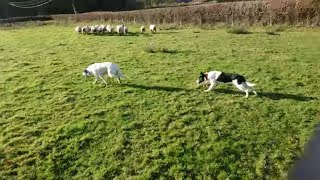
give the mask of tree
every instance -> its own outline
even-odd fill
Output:
[[[72,0],[72,5],[74,13],[74,14],[78,14],[77,13],[75,5],[74,0]]]

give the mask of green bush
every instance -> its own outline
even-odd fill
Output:
[[[276,26],[269,27],[266,29],[266,33],[270,35],[278,35],[277,31],[278,32],[282,32],[285,31],[285,27],[284,26],[280,26],[278,25]]]
[[[277,33],[275,29],[273,28],[267,28],[266,30],[266,34],[271,35],[277,35]]]
[[[277,25],[273,27],[275,32],[281,32],[285,31],[285,27],[280,25]]]

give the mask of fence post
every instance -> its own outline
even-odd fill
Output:
[[[232,8],[231,17],[231,26],[234,26],[234,12]]]

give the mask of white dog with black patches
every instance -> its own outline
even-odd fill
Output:
[[[120,85],[121,83],[120,77],[124,77],[119,67],[115,64],[111,62],[103,62],[99,63],[95,63],[90,65],[86,68],[84,69],[83,74],[85,76],[94,76],[95,78],[94,84],[98,81],[99,77],[106,85],[108,85],[106,81],[103,77],[104,76],[107,74],[110,78],[117,78],[117,79]]]
[[[212,71],[205,73],[201,72],[199,77],[197,81],[197,84],[210,84],[209,88],[205,91],[211,91],[217,83],[232,83],[240,90],[246,93],[246,99],[249,95],[249,92],[253,92],[256,96],[257,94],[257,93],[254,89],[255,84],[248,82],[242,75],[230,73],[227,73],[219,71]]]

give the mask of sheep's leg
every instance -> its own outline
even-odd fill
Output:
[[[107,86],[108,84],[103,77],[99,76],[100,80],[101,79]]]

